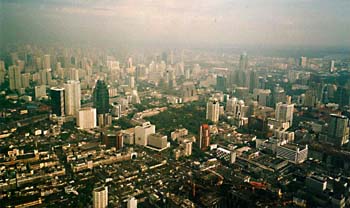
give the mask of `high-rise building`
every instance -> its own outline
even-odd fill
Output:
[[[39,72],[40,74],[40,83],[43,85],[50,85],[52,80],[52,77],[51,70],[49,67],[48,69],[44,69]]]
[[[135,87],[135,77],[134,76],[130,76],[129,79],[129,87],[132,89],[136,88]]]
[[[65,93],[65,114],[68,115],[76,116],[77,112],[80,108],[81,104],[81,94],[80,81],[70,80],[65,84],[64,83]]]
[[[65,114],[65,93],[64,88],[52,87],[50,90],[51,104],[52,110],[52,114],[54,114],[57,116],[64,116]]]
[[[0,59],[0,86],[3,82],[4,83],[6,71],[5,70],[5,66],[4,61],[1,61]]]
[[[43,69],[50,69],[51,67],[50,55],[46,54],[45,56],[44,54],[43,61]]]
[[[93,192],[93,208],[106,208],[108,205],[108,187],[106,186],[104,187],[99,187],[94,189]]]
[[[239,62],[239,69],[242,70],[247,70],[248,68],[248,57],[247,53],[242,53],[244,54],[241,54]]]
[[[288,122],[290,127],[291,125],[292,127],[293,119],[294,104],[284,104],[280,102],[276,104],[275,117],[277,121],[282,122]]]
[[[268,106],[268,105],[270,102],[271,94],[271,90],[269,89],[254,89],[253,91],[253,95],[254,99],[259,103],[257,104],[264,106]]]
[[[127,208],[137,208],[137,199],[134,198],[136,197],[132,197],[128,199],[127,202]]]
[[[210,134],[209,125],[207,124],[202,124],[200,127],[199,144],[199,148],[203,150],[205,150],[210,144]]]
[[[108,91],[107,86],[103,80],[98,80],[95,87],[93,94],[93,105],[97,110],[97,114],[105,114],[109,112],[109,95]]]
[[[335,65],[335,61],[333,60],[331,60],[329,64],[329,70],[330,72],[334,72],[336,70]]]
[[[98,80],[95,87],[93,94],[93,107],[95,107],[97,111],[97,117],[98,125],[101,127],[107,126],[112,123],[111,122],[111,117],[109,114],[109,94],[107,86],[103,80]]]
[[[86,108],[82,108],[78,110],[77,117],[77,126],[82,129],[92,129],[96,127],[97,123],[96,110],[95,108],[87,107]]]
[[[21,78],[22,88],[28,88],[30,85],[30,73],[23,73],[25,74],[21,74]]]
[[[155,133],[155,125],[153,125],[149,122],[146,122],[141,125],[143,126],[136,126],[135,129],[135,144],[139,145],[146,146],[148,142],[147,140],[149,135]]]
[[[346,116],[334,114],[331,114],[330,120],[328,126],[328,130],[327,135],[328,133],[328,138],[327,140],[335,145],[339,146],[343,146],[343,145],[348,143],[349,141],[349,120]]]
[[[216,79],[216,90],[222,91],[226,91],[227,85],[227,78],[224,76],[218,75]]]
[[[307,57],[301,56],[299,60],[299,66],[303,68],[306,68],[307,66]]]
[[[214,122],[218,122],[219,120],[219,113],[220,107],[219,103],[217,99],[211,99],[207,102],[206,115],[206,119],[211,121]]]
[[[22,88],[21,76],[21,72],[19,68],[17,66],[13,65],[14,66],[10,66],[8,71],[9,75],[9,81],[10,89],[13,90],[20,90],[18,89]]]

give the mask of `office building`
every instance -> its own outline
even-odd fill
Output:
[[[327,141],[337,146],[343,146],[343,145],[348,143],[349,141],[349,119],[345,116],[335,114],[331,114],[330,120],[328,124],[328,132],[327,130],[328,137]]]
[[[275,117],[278,122],[287,122],[291,125],[288,126],[292,126],[293,122],[293,118],[294,104],[284,104],[280,102],[276,104]]]
[[[210,134],[209,125],[207,124],[202,124],[200,127],[199,144],[199,148],[203,150],[207,149],[207,148],[210,144]]]
[[[111,116],[107,113],[109,113],[109,93],[107,87],[107,86],[103,80],[97,80],[95,88],[93,94],[93,107],[96,108],[97,112],[97,118],[98,126],[102,127],[107,126],[111,124]]]
[[[93,208],[106,208],[108,205],[108,187],[106,186],[104,187],[95,188],[93,191]]]
[[[219,75],[216,78],[216,90],[222,91],[226,91],[227,85],[227,78],[225,76]]]
[[[97,124],[96,109],[91,107],[85,107],[87,108],[82,108],[78,110],[77,117],[77,126],[82,129],[91,129],[95,128]]]
[[[219,112],[220,106],[218,101],[219,100],[211,98],[207,103],[206,112],[206,119],[211,121],[215,123],[219,121]]]
[[[70,80],[65,84],[64,83],[65,93],[65,114],[67,115],[76,116],[77,111],[80,109],[81,103],[81,94],[80,81]]]
[[[123,139],[123,134],[120,132],[119,132],[106,131],[101,133],[101,140],[104,145],[106,145],[107,148],[111,148],[114,147],[118,150],[122,148],[124,144]]]
[[[155,133],[155,125],[153,125],[149,122],[146,122],[141,125],[143,126],[136,126],[135,129],[135,144],[145,146],[147,145],[147,140],[149,135]]]
[[[96,109],[97,110],[97,114],[105,114],[109,112],[109,95],[108,91],[107,86],[103,80],[98,80],[96,83],[96,85],[93,94],[93,105]]]
[[[158,149],[162,149],[166,148],[168,144],[167,140],[167,136],[162,135],[158,133],[156,133],[148,135],[147,141],[147,145],[151,147],[157,148]]]
[[[52,114],[54,114],[57,116],[64,116],[65,114],[65,93],[64,88],[54,87],[53,86],[50,90],[51,104],[52,110]]]

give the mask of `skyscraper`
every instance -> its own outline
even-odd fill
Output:
[[[64,112],[65,106],[64,108],[65,104],[64,99],[65,98],[64,93],[65,95],[64,88],[52,87],[50,90],[51,104],[52,110],[52,114],[54,114],[57,116],[64,116],[65,114],[65,110]]]
[[[108,205],[108,187],[106,186],[104,187],[99,187],[94,189],[93,192],[93,208],[106,208]]]
[[[341,146],[349,142],[349,119],[345,116],[335,114],[331,114],[330,120],[328,126],[328,138],[327,140],[335,145],[340,146]]]
[[[4,81],[6,71],[5,70],[5,66],[4,61],[0,61],[0,83],[1,85]]]
[[[80,81],[70,80],[65,84],[64,83],[65,93],[65,111],[66,115],[71,115],[76,116],[77,111],[80,109],[81,103],[81,94]]]
[[[202,124],[200,127],[199,145],[199,148],[203,150],[205,150],[210,144],[210,134],[209,125],[207,124]]]
[[[218,122],[219,120],[219,114],[220,106],[218,100],[216,99],[211,98],[207,103],[206,114],[206,119],[211,121],[214,122]]]
[[[12,65],[14,66],[10,66],[8,71],[9,75],[9,81],[10,89],[13,90],[19,90],[21,87],[22,89],[21,74],[20,68],[16,67],[18,66]]]
[[[93,104],[94,106],[97,110],[97,114],[105,114],[109,112],[109,95],[108,91],[107,86],[103,80],[98,80],[95,87],[93,94]]]
[[[239,69],[242,70],[247,70],[248,68],[248,57],[247,53],[242,53],[244,54],[241,54],[239,62]]]
[[[43,69],[50,69],[51,68],[50,55],[46,54],[45,56],[44,54],[43,61]]]
[[[284,104],[281,102],[276,104],[275,117],[277,121],[282,122],[289,122],[289,126],[292,126],[293,118],[294,104]]]

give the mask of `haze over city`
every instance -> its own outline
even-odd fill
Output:
[[[217,0],[195,0],[191,1],[181,0],[104,0],[100,1],[78,0],[48,1],[44,0],[30,1],[12,1],[4,0],[0,2],[2,42],[34,42],[41,43],[58,41],[64,43],[89,43],[95,45],[109,46],[113,45],[120,46],[177,47],[233,47],[237,46],[274,47],[335,47],[346,48],[350,46],[350,28],[350,16],[349,12],[350,2],[346,0],[334,0],[330,1],[322,0]]]

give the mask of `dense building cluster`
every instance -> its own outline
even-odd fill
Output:
[[[301,57],[274,57],[243,54],[193,50],[174,50],[147,52],[137,52],[127,55],[116,54],[113,50],[90,48],[41,47],[32,45],[17,45],[5,52],[0,62],[0,199],[3,207],[50,207],[54,206],[83,207],[277,207],[350,207],[349,189],[350,146],[349,139],[350,95],[350,59],[346,56],[328,56],[315,58]]]

